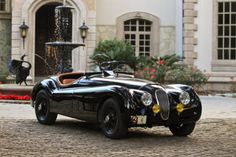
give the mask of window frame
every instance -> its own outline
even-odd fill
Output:
[[[11,4],[11,0],[5,0],[5,10],[0,10],[0,13],[10,13],[11,9],[10,6]]]
[[[116,21],[117,25],[117,39],[121,40],[125,40],[124,22],[129,20],[136,19],[141,19],[146,20],[151,22],[150,42],[150,56],[153,56],[160,55],[159,49],[160,45],[159,46],[160,40],[160,22],[159,18],[151,14],[143,12],[131,12],[124,14],[118,17]]]
[[[126,39],[126,35],[131,36],[131,37],[129,37],[128,41],[130,41],[132,46],[134,47],[136,56],[140,56],[140,54],[143,54],[143,56],[150,56],[151,54],[151,34],[152,22],[148,20],[144,19],[136,18],[137,19],[132,19],[125,21],[124,22],[124,27],[128,28],[130,30],[125,30],[124,28],[124,40],[128,40]],[[132,39],[132,35],[136,36],[135,37],[135,39],[133,40]],[[144,23],[142,26],[140,23],[142,20]],[[149,27],[150,27],[150,31],[145,30]],[[132,41],[136,41],[135,42],[135,45],[132,44]],[[140,27],[143,27],[143,30],[140,31]],[[141,39],[140,35],[143,35],[143,39]],[[143,48],[143,50],[142,51],[139,49]],[[135,30],[132,30],[132,28],[135,28]],[[147,36],[149,36],[149,39],[147,39]],[[148,42],[150,44],[145,44]],[[148,48],[150,50],[145,50]],[[139,43],[142,42],[143,42],[143,44]],[[135,22],[135,24],[133,23],[131,22]],[[127,24],[125,23],[130,22]],[[149,23],[151,24],[146,24]]]
[[[218,25],[219,27],[218,20],[219,20],[218,17],[219,14],[218,9],[218,4],[221,2],[236,2],[236,0],[213,0],[213,35],[213,44],[212,63],[212,71],[215,72],[236,72],[236,59],[228,59],[226,60],[222,59],[218,59],[218,36]],[[227,49],[231,49],[230,46],[229,48],[225,48]],[[224,36],[223,34],[223,36],[222,39]],[[230,11],[229,13],[231,13]]]

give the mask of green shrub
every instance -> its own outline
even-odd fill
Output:
[[[6,65],[4,63],[0,63],[0,81],[1,83],[5,83],[7,81],[8,71],[6,69]]]
[[[110,40],[100,41],[95,49],[95,50],[92,56],[90,57],[94,64],[98,65],[102,63],[102,62],[111,61],[124,61],[128,64],[134,69],[136,65],[136,59],[134,51],[130,43],[114,39],[115,40]]]
[[[207,78],[201,71],[195,68],[182,64],[178,64],[179,58],[179,57],[174,54],[175,55],[166,55],[162,57],[158,57],[144,58],[143,57],[139,58],[139,60],[138,69],[136,73],[137,77],[139,77],[150,80],[155,82],[164,83],[177,83],[190,85],[195,86],[200,86],[206,83],[208,79]]]
[[[165,82],[165,78],[166,74],[169,70],[173,68],[173,64],[180,60],[179,59],[175,54],[173,55],[166,55],[162,57],[153,57],[149,58],[145,57],[140,57],[138,61],[139,61],[139,64],[137,65],[138,69],[139,69],[137,73],[136,73],[138,77],[141,77],[145,79],[151,80],[156,82],[163,83]]]
[[[168,71],[166,75],[165,79],[167,82],[176,83],[185,84],[197,87],[199,87],[206,83],[208,79],[206,75],[204,75],[201,71],[196,68],[190,66],[184,65],[176,65],[176,67],[175,68]]]
[[[0,83],[5,83],[7,79],[5,78],[8,76],[4,75],[0,75]]]
[[[236,93],[236,81],[234,81],[233,80],[231,89],[233,93]]]

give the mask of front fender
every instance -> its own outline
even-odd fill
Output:
[[[112,98],[116,100],[114,101],[117,101],[120,108],[120,111],[124,118],[128,115],[128,112],[130,108],[130,106],[132,102],[132,96],[129,92],[129,89],[121,86],[106,86],[105,90],[101,93],[103,95],[101,100],[100,100],[98,105],[97,108],[97,113],[99,113],[99,111],[101,108],[103,104],[107,99]],[[100,122],[101,118],[99,114],[97,114],[97,118],[98,122]]]
[[[187,124],[188,121],[193,122],[194,122],[200,119],[202,112],[202,106],[201,101],[199,97],[192,87],[187,85],[178,84],[174,84],[172,85],[167,85],[166,89],[173,99],[175,106],[178,102],[179,104],[179,95],[180,95],[182,91],[188,92],[190,96],[191,101],[187,108],[189,108],[186,111],[181,114],[182,115],[182,119],[185,119]],[[192,114],[193,113],[195,114]],[[190,115],[192,116],[189,116]],[[186,118],[183,118],[184,117]],[[192,118],[189,118],[190,117]]]
[[[179,84],[170,84],[172,85],[167,85],[165,88],[168,94],[170,94],[175,101],[176,99],[177,103],[179,99],[179,95],[184,91],[189,93],[191,95],[189,96],[194,96],[195,98],[195,94],[197,97],[197,95],[192,87],[187,85]]]
[[[124,87],[119,86],[115,86],[111,88],[111,90],[116,97],[120,99],[119,100],[120,104],[124,104],[120,106],[121,112],[123,112],[130,108],[133,103],[133,97],[129,91],[129,89]]]
[[[166,88],[167,89],[174,89],[182,91],[191,92],[193,91],[193,88],[190,86],[182,84],[169,84],[171,85],[167,85]]]

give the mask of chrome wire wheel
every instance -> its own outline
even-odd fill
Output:
[[[101,128],[103,132],[106,137],[116,139],[124,137],[127,133],[128,129],[128,122],[127,117],[125,112],[123,113],[121,112],[119,103],[118,103],[117,99],[111,98],[109,99],[108,99],[104,102],[99,111],[99,121],[101,125]]]
[[[118,120],[116,112],[111,108],[107,109],[106,109],[105,113],[103,117],[104,117],[103,121],[104,125],[104,128],[108,134],[112,134],[116,128],[117,126]]]
[[[40,120],[44,120],[47,115],[48,110],[47,106],[46,102],[47,104],[46,99],[45,101],[42,97],[39,101],[39,103],[36,107],[36,109],[37,115]]]

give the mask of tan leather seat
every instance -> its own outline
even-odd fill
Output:
[[[63,79],[62,84],[69,84],[75,81],[77,79]]]
[[[65,87],[69,86],[77,81],[80,77],[84,76],[84,73],[80,73],[78,72],[76,73],[65,73],[58,75],[57,79],[59,83],[60,86]]]

